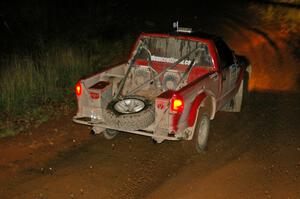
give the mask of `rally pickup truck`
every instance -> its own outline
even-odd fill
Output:
[[[247,86],[246,84],[250,71],[249,63],[246,58],[235,54],[220,37],[200,32],[177,31],[167,34],[142,33],[136,41],[129,56],[129,62],[106,68],[89,77],[80,79],[76,85],[76,92],[78,104],[78,111],[72,120],[77,123],[91,126],[94,133],[103,133],[105,138],[112,139],[120,132],[132,133],[151,137],[155,142],[160,143],[165,140],[194,140],[195,146],[198,152],[202,152],[206,148],[209,132],[210,120],[214,119],[217,111],[228,111],[237,112],[241,111],[243,92]]]

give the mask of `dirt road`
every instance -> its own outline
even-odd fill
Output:
[[[290,198],[300,198],[300,122],[299,61],[293,55],[293,49],[287,48],[288,42],[284,32],[264,26],[267,34],[262,34],[255,27],[262,25],[253,26],[245,25],[230,18],[224,18],[238,29],[229,28],[228,24],[212,27],[212,30],[221,29],[223,36],[237,52],[248,56],[253,66],[253,74],[250,85],[251,93],[241,113],[231,113],[219,112],[212,123],[207,152],[201,155],[189,153],[183,150],[184,144],[180,142],[165,142],[161,144],[153,144],[149,138],[130,134],[121,134],[115,139],[111,141],[106,140],[101,136],[91,136],[87,128],[71,122],[72,113],[47,123],[13,138],[0,139],[0,199],[35,198],[157,198]],[[219,25],[225,19],[220,17]]]

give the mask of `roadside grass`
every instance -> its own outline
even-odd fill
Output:
[[[13,136],[17,134],[17,131],[15,131],[11,129],[1,129],[0,132],[0,138],[11,136]]]
[[[24,130],[30,126],[35,126],[46,121],[54,115],[60,114],[61,109],[56,110],[55,108],[63,106],[69,109],[75,106],[75,96],[73,93],[75,83],[83,76],[96,71],[103,67],[125,60],[128,53],[129,46],[128,37],[123,41],[110,41],[96,40],[88,41],[81,45],[68,44],[61,42],[53,42],[50,44],[40,44],[38,49],[27,55],[20,55],[16,54],[7,56],[3,58],[0,64],[0,137],[12,135]]]

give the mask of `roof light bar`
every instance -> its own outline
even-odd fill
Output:
[[[173,28],[176,29],[176,32],[185,33],[192,33],[193,32],[192,28],[183,27],[179,27],[179,22],[177,21],[175,22],[173,22]]]

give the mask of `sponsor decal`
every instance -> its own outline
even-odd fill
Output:
[[[164,108],[164,104],[162,103],[158,103],[157,106],[158,109],[163,109]]]
[[[90,92],[90,95],[92,99],[99,99],[99,93]]]
[[[217,73],[214,73],[210,75],[209,78],[212,79],[217,80],[218,78]]]
[[[170,63],[175,63],[178,59],[171,57],[161,57],[153,55],[151,57],[152,62],[153,61],[165,62]],[[189,65],[191,64],[191,60],[184,60],[180,62],[180,64],[185,65]]]

